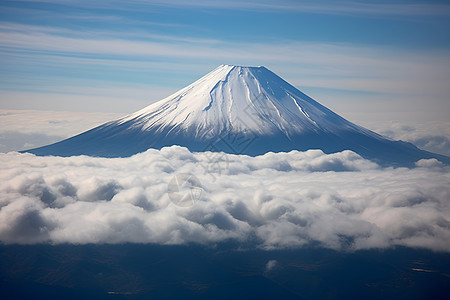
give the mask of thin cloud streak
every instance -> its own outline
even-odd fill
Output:
[[[347,15],[376,16],[380,15],[389,16],[450,16],[450,6],[443,4],[436,4],[398,3],[386,3],[374,2],[368,3],[349,1],[340,2],[330,1],[302,1],[301,3],[293,1],[280,1],[276,3],[269,1],[228,1],[208,0],[182,1],[178,0],[158,1],[151,1],[133,0],[124,2],[122,1],[67,1],[45,0],[25,0],[29,2],[53,3],[76,7],[103,8],[107,8],[119,10],[133,10],[138,8],[143,9],[157,6],[174,7],[179,8],[183,7],[237,10],[248,10],[289,12],[290,11],[321,14],[332,15]]]
[[[205,44],[215,44],[222,43],[222,41],[216,39],[196,38],[192,38],[180,36],[157,34],[151,34],[142,30],[136,30],[132,32],[126,31],[123,32],[119,31],[112,31],[87,29],[82,31],[78,30],[59,27],[54,27],[34,25],[27,25],[18,23],[4,22],[0,22],[0,31],[15,33],[46,34],[54,34],[60,37],[74,37],[81,36],[85,39],[93,39],[99,37],[106,39],[141,40],[153,40],[168,41]]]
[[[23,134],[39,134],[54,135],[66,137],[77,134],[83,131],[90,129],[103,123],[123,116],[123,114],[117,113],[91,112],[56,111],[32,110],[10,110],[0,109],[0,122],[3,126],[0,130],[0,134],[7,132],[15,132]]]
[[[204,7],[211,8],[238,9],[250,10],[254,9],[264,11],[269,10],[290,11],[323,14],[362,15],[368,16],[372,15],[405,16],[417,16],[422,15],[435,16],[442,15],[446,16],[450,15],[450,5],[423,4],[405,3],[400,4],[382,3],[376,3],[348,2],[350,1],[336,3],[335,1],[321,1],[321,3],[314,1],[300,3],[292,1],[281,1],[275,4],[268,1],[229,1],[225,2],[221,1],[189,1],[189,2],[173,0],[165,1],[159,1],[160,5],[185,6]]]
[[[450,93],[448,85],[444,82],[450,77],[450,65],[449,54],[445,51],[428,51],[406,54],[402,51],[388,48],[372,49],[355,45],[338,45],[319,43],[304,43],[285,41],[280,45],[236,43],[220,41],[182,39],[163,36],[164,41],[152,40],[149,35],[146,39],[111,39],[112,33],[108,33],[94,39],[74,36],[66,36],[67,32],[63,29],[59,33],[54,27],[51,33],[44,28],[30,26],[14,28],[11,24],[4,25],[4,30],[0,34],[0,44],[4,57],[14,57],[19,60],[23,59],[28,60],[30,65],[40,63],[46,59],[48,66],[59,64],[85,64],[87,68],[94,65],[115,66],[122,70],[144,70],[158,63],[162,70],[164,65],[173,67],[176,63],[184,65],[185,61],[202,59],[203,63],[210,67],[225,62],[253,62],[257,64],[262,61],[267,62],[269,69],[272,64],[280,70],[287,70],[295,68],[296,77],[303,76],[300,80],[294,77],[293,82],[298,85],[370,92],[424,94],[435,93],[441,97]],[[154,61],[159,59],[164,59],[164,63]],[[188,63],[190,68],[196,64]],[[130,60],[131,55],[134,59]]]

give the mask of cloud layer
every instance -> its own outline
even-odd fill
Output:
[[[2,124],[0,131],[0,152],[18,151],[41,146],[56,142],[77,134],[111,120],[123,116],[123,114],[105,113],[74,112],[62,111],[12,110],[0,109],[0,124]]]
[[[63,243],[118,243],[125,242],[171,244],[199,243],[208,244],[232,240],[248,245],[269,249],[301,247],[312,245],[342,250],[382,248],[400,245],[450,252],[450,177],[449,169],[435,160],[421,160],[415,169],[384,169],[350,151],[327,155],[318,150],[274,154],[270,153],[257,157],[240,156],[217,153],[191,153],[186,148],[174,147],[152,150],[127,158],[110,159],[81,156],[65,158],[57,157],[39,157],[29,154],[9,153],[0,155],[1,168],[0,175],[0,239],[4,244]],[[195,198],[190,205],[175,205],[173,193]],[[197,181],[182,183],[174,190],[173,183],[180,178],[180,174],[194,175]]]
[[[433,152],[445,155],[450,156],[450,122],[431,122],[411,125],[409,124],[392,123],[387,122],[383,124],[379,122],[376,124],[369,125],[369,128],[373,129],[377,132],[396,140],[401,140],[410,142],[422,149]]]

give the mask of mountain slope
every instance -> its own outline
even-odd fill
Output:
[[[129,156],[153,148],[159,149],[165,146],[176,145],[184,146],[193,151],[220,151],[236,154],[258,155],[271,151],[275,152],[295,150],[320,149],[327,153],[331,153],[349,149],[365,157],[383,164],[394,165],[410,165],[422,158],[437,158],[446,163],[450,163],[450,158],[423,151],[408,143],[390,140],[362,127],[351,123],[315,101],[264,67],[247,67],[222,65],[190,85],[168,97],[137,112],[107,123],[73,137],[54,144],[26,151],[39,155],[54,155],[65,156],[85,154],[95,156],[116,157]]]

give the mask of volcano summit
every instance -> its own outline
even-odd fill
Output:
[[[166,146],[177,145],[186,147],[191,151],[219,151],[235,154],[258,155],[270,152],[297,150],[320,149],[326,153],[332,153],[350,149],[364,157],[384,165],[412,165],[418,160],[425,158],[436,158],[445,163],[450,163],[450,158],[418,149],[412,144],[400,141],[394,141],[352,123],[341,117],[301,92],[265,67],[247,67],[227,65],[222,65],[190,85],[162,100],[124,117],[104,124],[78,135],[56,143],[26,151],[39,155],[54,155],[61,156],[84,155],[110,157],[125,157],[153,148],[159,149]]]

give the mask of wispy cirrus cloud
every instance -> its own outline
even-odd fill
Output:
[[[5,55],[17,56],[35,54],[46,56],[53,55],[59,60],[68,57],[82,63],[82,59],[86,59],[88,64],[103,63],[114,64],[114,60],[131,64],[135,61],[145,61],[156,64],[151,58],[182,59],[192,59],[203,58],[208,62],[229,60],[234,61],[263,61],[281,64],[287,64],[308,67],[310,75],[334,76],[335,75],[360,77],[368,74],[367,69],[371,70],[371,79],[375,82],[381,76],[380,71],[384,70],[384,74],[396,72],[402,75],[411,74],[419,77],[421,72],[433,77],[434,83],[441,75],[448,75],[449,54],[445,51],[418,51],[404,54],[402,50],[387,47],[375,50],[369,47],[347,44],[300,42],[285,40],[277,45],[260,43],[231,42],[223,40],[195,39],[174,36],[143,34],[125,34],[121,36],[120,32],[88,32],[87,37],[84,32],[53,27],[27,26],[20,24],[2,23],[0,27],[1,46]],[[336,88],[343,83],[338,81],[335,86],[328,84],[330,88]],[[387,82],[382,82],[388,91],[392,89]],[[403,83],[399,88],[405,90]],[[128,58],[134,56],[135,60]],[[105,57],[101,59],[98,55]],[[166,64],[171,62],[166,60]]]
[[[401,49],[382,47],[375,49],[366,46],[347,44],[336,44],[317,42],[301,42],[285,40],[280,43],[262,43],[234,42],[222,40],[196,39],[166,35],[154,35],[135,33],[128,36],[106,31],[79,32],[62,28],[34,26],[10,23],[0,23],[0,53],[6,72],[14,71],[19,66],[23,66],[24,71],[42,68],[47,73],[64,72],[69,74],[83,71],[89,78],[103,74],[116,77],[110,81],[121,81],[126,71],[130,81],[142,83],[144,79],[153,81],[154,86],[163,82],[177,88],[181,88],[222,63],[265,65],[298,87],[305,87],[384,94],[389,101],[396,97],[403,101],[397,107],[404,106],[408,98],[411,105],[421,105],[419,101],[424,98],[433,99],[437,111],[442,111],[448,108],[447,96],[450,92],[447,80],[450,76],[450,55],[448,51],[428,50],[417,50],[406,53]],[[175,85],[177,75],[190,76],[190,81],[185,80]],[[147,79],[149,69],[153,71],[153,77]],[[152,94],[148,98],[157,99]],[[86,94],[90,88],[84,88]]]
[[[266,0],[260,1],[249,0],[243,1],[196,0],[192,1],[171,0],[167,1],[163,1],[157,0],[153,1],[134,0],[125,2],[120,0],[108,1],[101,0],[93,1],[75,1],[69,0],[65,1],[49,0],[25,0],[31,2],[54,3],[78,7],[103,8],[132,10],[138,7],[141,9],[146,7],[148,8],[157,6],[176,7],[208,8],[215,9],[242,10],[276,11],[285,12],[300,12],[322,14],[333,14],[356,15],[368,16],[373,15],[402,16],[415,16],[419,15],[440,16],[446,16],[450,15],[450,5],[437,3],[419,3],[412,1],[341,1],[338,2],[326,0],[324,1],[300,1],[287,0],[274,2]]]
[[[280,1],[275,3],[272,1],[205,1],[200,0],[185,2],[187,1],[172,0],[168,1],[154,1],[161,5],[187,6],[232,9],[245,9],[291,11],[311,13],[324,14],[370,15],[412,15],[443,15],[445,16],[450,15],[450,5],[440,4],[420,4],[412,2],[402,2],[364,1],[305,1]]]

